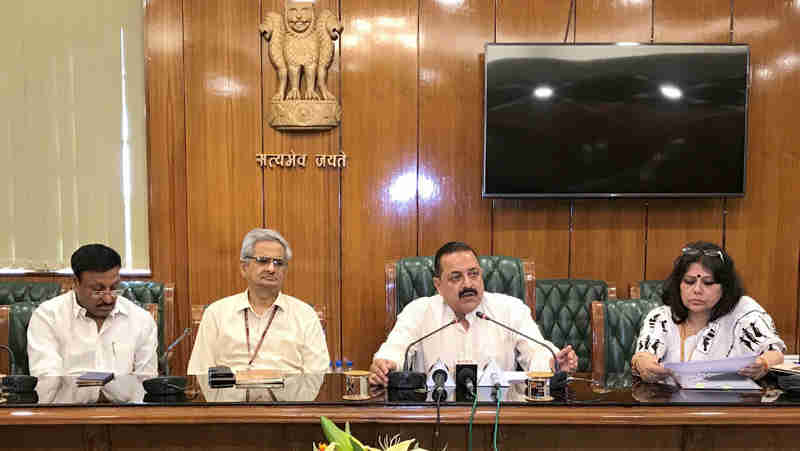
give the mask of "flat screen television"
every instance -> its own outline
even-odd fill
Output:
[[[745,192],[749,50],[747,45],[666,44],[486,44],[485,67],[483,197],[598,197],[742,197]]]

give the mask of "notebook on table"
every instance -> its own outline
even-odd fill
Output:
[[[102,386],[114,379],[114,374],[110,372],[86,372],[79,376],[76,380],[77,386]]]

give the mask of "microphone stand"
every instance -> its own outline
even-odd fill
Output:
[[[542,346],[550,352],[553,358],[554,374],[550,379],[550,388],[555,391],[565,388],[567,381],[567,374],[560,370],[557,358],[555,352],[548,346],[544,343],[504,324],[493,319],[479,311],[475,313],[477,317],[489,321]]]
[[[169,352],[191,332],[192,328],[185,328],[183,334],[179,337],[167,348],[159,359],[163,365],[164,371],[164,375],[148,379],[143,381],[143,387],[148,394],[158,396],[162,396],[175,395],[181,393],[185,390],[187,383],[187,378],[184,376],[169,376],[170,372],[168,360]]]
[[[456,319],[410,343],[406,348],[403,369],[403,371],[391,371],[388,375],[388,387],[391,389],[411,389],[424,388],[426,384],[426,378],[425,373],[412,371],[409,371],[409,353],[411,348],[425,339],[433,335],[446,328],[458,323],[459,319]]]

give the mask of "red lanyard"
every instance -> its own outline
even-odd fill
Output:
[[[252,364],[256,357],[264,340],[265,336],[271,325],[276,313],[278,307],[273,305],[273,309],[269,319],[267,325],[262,334],[255,350],[252,355],[248,364],[248,366],[252,365]],[[247,346],[247,351],[249,355],[250,353],[249,327],[248,320],[248,309],[244,309],[244,319],[246,332]]]

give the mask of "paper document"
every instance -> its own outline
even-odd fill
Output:
[[[682,389],[687,390],[701,390],[705,389],[710,390],[761,390],[761,387],[750,378],[733,373],[720,373],[722,374],[702,373],[695,374],[687,373],[676,373],[676,376],[680,383]]]
[[[703,373],[736,373],[741,369],[753,363],[757,356],[751,356],[705,361],[675,362],[665,363],[663,366],[677,374],[682,373],[694,374]]]

